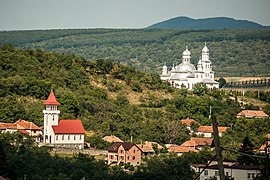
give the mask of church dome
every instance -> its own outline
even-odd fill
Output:
[[[184,56],[190,56],[191,55],[190,51],[186,48],[186,50],[181,54]]]
[[[209,51],[208,46],[207,48],[206,44],[202,50],[203,53],[208,53]]]
[[[194,72],[196,69],[194,65],[190,63],[181,63],[178,67],[177,65],[176,71],[183,72]]]

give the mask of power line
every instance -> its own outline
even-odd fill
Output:
[[[236,150],[224,148],[222,149],[224,150],[236,153],[246,156],[258,158],[264,158],[264,159],[268,157],[266,156],[262,156],[249,154],[242,152],[240,152]]]

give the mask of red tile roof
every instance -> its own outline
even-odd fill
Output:
[[[187,141],[180,145],[182,147],[192,147],[203,146],[208,145],[210,146],[212,144],[213,138],[199,138],[191,137],[191,139]]]
[[[180,121],[181,123],[187,126],[191,126],[193,124],[191,123],[197,122],[193,119],[186,118],[188,119],[184,119]]]
[[[264,111],[252,110],[242,110],[241,112],[237,114],[237,117],[269,117]]]
[[[19,120],[17,121],[13,124],[17,125],[18,130],[19,129],[34,130],[40,130],[40,128],[32,122],[30,122],[23,120]]]
[[[130,150],[133,146],[135,146],[141,151],[142,151],[136,144],[129,142],[115,142],[113,145],[108,148],[108,152],[113,152],[117,153],[120,146],[124,146],[123,147],[125,150],[126,151]]]
[[[123,142],[121,139],[116,136],[112,135],[110,136],[106,136],[102,138],[103,140],[110,143],[117,142]]]
[[[212,126],[200,126],[197,131],[197,132],[212,133],[213,133],[213,129]],[[226,132],[229,127],[220,127],[222,126],[218,127],[218,131],[219,133],[224,132]]]
[[[212,144],[213,138],[198,138],[192,137],[191,140],[195,142],[197,145],[198,146],[211,145]]]
[[[196,147],[191,147],[177,146],[172,146],[167,149],[171,152],[178,153],[191,152],[195,152],[198,151],[194,148]]]
[[[61,104],[56,100],[56,98],[54,94],[53,91],[51,91],[47,100],[44,101],[44,105],[57,105],[57,106]]]
[[[0,125],[0,129],[17,129],[17,125],[13,123],[2,123],[1,121]]]
[[[187,141],[180,145],[180,146],[189,147],[194,147],[198,144],[194,143],[196,142],[192,140],[189,140]]]
[[[60,120],[58,126],[52,126],[53,130],[55,134],[84,134],[85,132],[84,128],[81,122],[81,120]]]
[[[137,144],[137,146],[143,151],[141,152],[146,152],[144,153],[149,152],[153,152],[154,153],[155,152],[152,146],[150,145],[141,144]]]

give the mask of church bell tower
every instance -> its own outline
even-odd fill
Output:
[[[59,120],[60,110],[58,110],[58,106],[61,104],[56,100],[56,98],[53,92],[54,91],[51,91],[47,100],[44,101],[45,109],[44,111],[43,109],[44,119],[44,135],[43,140],[44,138],[44,143],[54,143],[54,133],[52,127],[53,126],[58,126],[59,122]]]

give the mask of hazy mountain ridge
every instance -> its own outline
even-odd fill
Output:
[[[245,20],[237,20],[232,18],[224,17],[205,18],[201,19],[193,19],[188,17],[183,16],[179,17],[171,18],[171,19],[156,23],[146,28],[148,28],[153,29],[151,28],[170,29],[185,29],[200,30],[205,29],[209,30],[226,29],[269,29],[270,27],[268,26],[263,26],[260,24],[251,21]]]

